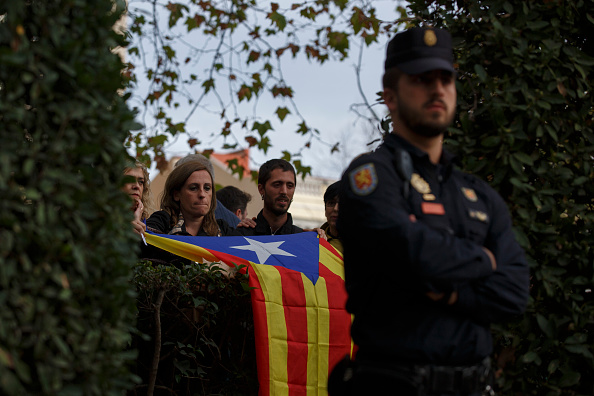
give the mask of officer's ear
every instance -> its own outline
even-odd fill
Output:
[[[396,92],[391,88],[384,88],[383,94],[383,98],[384,102],[388,108],[390,114],[394,114],[396,111],[398,107],[397,98]]]

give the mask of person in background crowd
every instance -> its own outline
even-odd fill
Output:
[[[252,198],[250,194],[245,192],[234,186],[227,186],[216,191],[216,195],[217,201],[221,203],[241,220],[245,219],[247,216],[247,206]]]
[[[225,220],[231,227],[236,227],[240,220],[217,199],[217,203],[215,211],[215,218]],[[214,180],[214,168],[211,162],[208,158],[201,154],[189,154],[176,162],[175,167],[179,166],[187,162],[192,161],[197,161],[205,166],[213,177]]]
[[[427,27],[412,29],[399,33],[389,42],[386,53],[383,98],[391,116],[393,130],[375,152],[360,156],[350,164],[341,179],[338,229],[344,245],[345,283],[348,292],[347,309],[354,317],[351,333],[358,350],[354,364],[350,369],[341,364],[333,371],[329,383],[329,395],[478,395],[491,391],[490,358],[493,349],[490,325],[516,317],[524,312],[529,296],[529,269],[523,250],[515,239],[509,212],[503,199],[485,182],[455,168],[452,155],[443,149],[444,134],[453,121],[456,107],[456,88],[451,35],[444,30]],[[377,271],[377,264],[393,272],[391,277]]]
[[[140,235],[144,233],[146,228],[144,222],[144,221],[148,216],[148,204],[150,201],[150,182],[147,167],[137,160],[134,167],[129,167],[124,169],[124,176],[132,177],[134,181],[127,182],[123,185],[122,189],[132,200],[131,210],[134,212],[134,219],[132,222],[134,232]]]
[[[339,207],[339,198],[338,198],[340,182],[338,181],[327,187],[323,197],[325,208],[325,216],[327,220],[320,228],[325,231],[327,237],[327,241],[338,251],[342,254],[343,252],[343,245],[338,233],[337,226],[336,226],[338,217]]]

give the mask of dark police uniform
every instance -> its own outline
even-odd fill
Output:
[[[429,384],[432,368],[443,366],[450,376],[456,376],[448,367],[477,367],[492,351],[492,340],[489,325],[521,314],[527,304],[529,285],[529,269],[522,250],[515,239],[508,210],[502,198],[486,183],[454,168],[451,155],[444,151],[438,165],[431,163],[427,154],[395,134],[389,134],[375,152],[362,155],[353,161],[342,177],[338,227],[344,246],[345,282],[348,293],[347,310],[353,314],[352,337],[359,349],[356,360],[364,367],[371,367],[373,382],[385,380],[396,388],[399,376],[414,382],[422,381],[426,390],[460,391],[444,384]],[[498,266],[494,272],[483,246],[494,254]],[[444,299],[437,302],[426,296],[427,292],[444,293]],[[455,290],[459,296],[453,305],[447,305],[448,298]],[[394,387],[388,394],[402,394]],[[459,394],[470,394],[478,390],[473,389]],[[409,218],[414,215],[416,222]]]
[[[261,210],[258,215],[256,219],[256,224],[255,228],[247,227],[238,227],[237,230],[240,233],[245,236],[264,235],[283,235],[299,233],[303,232],[303,229],[294,225],[293,225],[291,213],[287,213],[287,219],[285,223],[277,230],[273,233],[271,228],[269,224],[263,215],[263,210]]]

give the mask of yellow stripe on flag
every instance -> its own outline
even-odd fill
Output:
[[[258,264],[251,264],[258,278],[265,301],[269,339],[269,361],[270,395],[279,396],[285,396],[289,394],[287,364],[274,364],[274,362],[288,362],[288,356],[287,333],[283,302],[281,277],[278,271],[274,266]]]
[[[205,259],[212,262],[219,261],[214,255],[207,250],[198,246],[175,240],[158,236],[153,234],[145,233],[145,237],[148,243],[159,248],[175,254],[184,258],[194,261],[201,262]]]
[[[319,249],[319,261],[330,270],[330,271],[339,276],[344,280],[344,266],[342,258],[337,257],[336,255],[331,252],[325,247],[320,244]]]
[[[327,381],[329,366],[329,345],[330,341],[329,326],[330,318],[326,282],[324,278],[320,277],[314,286],[309,278],[302,274],[306,301],[308,340],[307,390],[307,396],[327,396]]]

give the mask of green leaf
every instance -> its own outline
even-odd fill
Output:
[[[594,356],[590,350],[590,347],[582,344],[583,345],[565,345],[565,349],[569,351],[570,352],[581,355],[589,359],[594,359]]]
[[[542,361],[538,354],[535,352],[531,351],[522,356],[522,361],[525,363],[534,363],[538,365],[540,365]]]
[[[480,81],[485,82],[487,81],[488,76],[486,71],[483,66],[479,64],[475,64],[474,67],[474,69],[478,76]]]
[[[551,321],[550,321],[542,315],[537,313],[536,317],[539,327],[543,332],[546,336],[548,338],[553,339],[554,337],[554,327]]]
[[[580,381],[581,376],[579,372],[569,371],[565,373],[564,374],[559,382],[559,387],[564,388],[570,387],[578,384]]]
[[[518,159],[521,162],[528,165],[532,166],[534,163],[534,162],[530,155],[527,154],[522,152],[517,152],[513,154],[514,158]]]
[[[349,42],[348,35],[343,32],[332,31],[328,35],[328,45],[332,48],[340,53],[344,57],[346,57],[349,46]]]
[[[276,25],[277,27],[280,31],[284,31],[285,28],[287,24],[286,19],[283,15],[275,11],[269,14],[268,17],[271,20],[272,24]]]
[[[257,131],[260,135],[262,138],[266,133],[266,132],[273,129],[269,121],[267,121],[263,123],[255,122],[254,123],[251,130],[253,131]]]
[[[481,145],[484,147],[495,147],[501,144],[501,138],[498,136],[490,136],[481,140]]]
[[[289,113],[290,115],[290,111],[285,107],[279,107],[278,109],[277,107],[276,113],[281,122],[284,121],[284,120]]]

